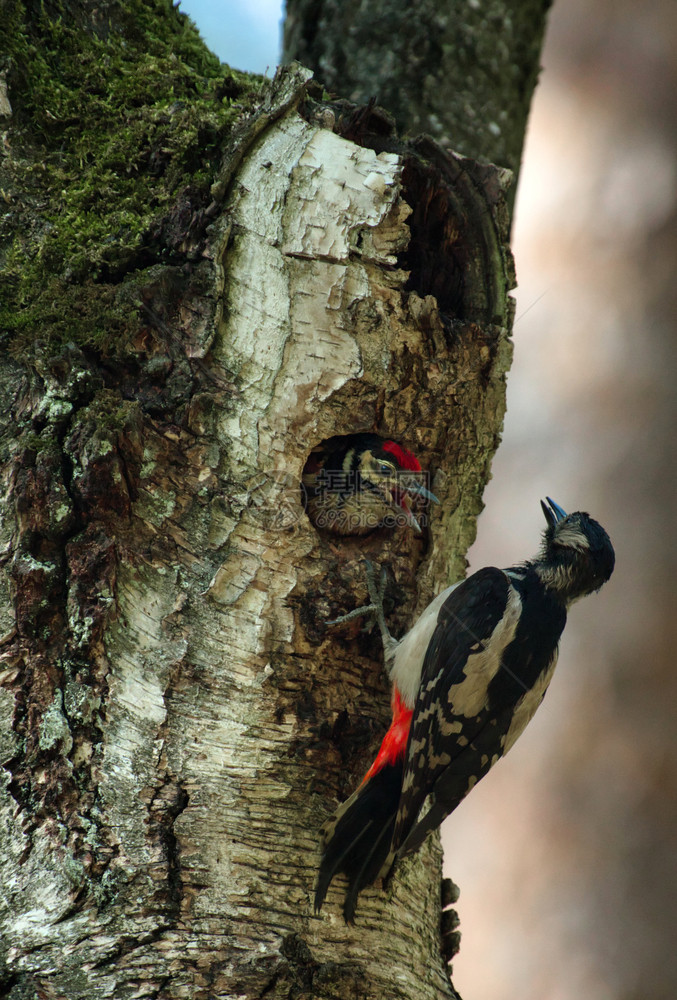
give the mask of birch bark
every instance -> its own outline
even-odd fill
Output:
[[[207,226],[198,243],[186,224],[182,260],[151,267],[139,287],[137,332],[124,361],[111,360],[104,349],[73,343],[3,358],[2,617],[0,859],[0,960],[6,995],[80,998],[353,997],[441,998],[454,996],[440,951],[440,847],[436,837],[400,869],[389,888],[364,892],[356,928],[342,924],[337,884],[320,919],[310,910],[320,826],[362,775],[388,716],[388,691],[377,637],[327,627],[326,620],[364,600],[363,556],[390,567],[393,630],[402,630],[435,590],[461,575],[502,420],[509,344],[511,270],[501,172],[444,153],[427,140],[406,145],[393,136],[378,111],[324,103],[309,93],[309,73],[296,65],[278,76],[267,98],[232,138],[211,193]],[[328,540],[313,529],[303,510],[299,477],[311,448],[332,435],[373,429],[401,440],[419,454],[441,504],[422,540],[401,529],[352,540]]]

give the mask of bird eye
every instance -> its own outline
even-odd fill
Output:
[[[394,467],[390,463],[382,462],[379,465],[379,471],[384,474],[389,474],[394,471]]]

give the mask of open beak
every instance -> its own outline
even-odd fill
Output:
[[[554,526],[566,517],[567,515],[563,508],[550,498],[546,496],[547,504],[542,500],[540,502],[546,520],[550,526]]]
[[[422,533],[421,527],[410,507],[409,498],[419,496],[430,502],[440,503],[438,498],[430,491],[420,484],[408,478],[400,487],[399,503],[401,508],[405,513],[408,523],[418,535]]]
[[[415,497],[421,497],[430,502],[440,503],[433,493],[408,476],[405,481],[400,483],[394,493],[394,500],[404,512],[406,517],[407,523],[417,534],[421,534],[422,530],[419,522],[410,507],[410,498]]]
[[[418,534],[422,533],[421,526],[409,506],[406,495],[402,495],[399,506],[405,515],[407,524]]]

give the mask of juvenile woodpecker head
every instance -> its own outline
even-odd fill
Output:
[[[533,565],[543,583],[567,605],[578,599],[599,589],[611,576],[615,562],[615,553],[609,537],[600,524],[584,512],[575,512],[569,515],[550,498],[540,502],[548,525],[544,533],[542,549]]]
[[[421,528],[411,508],[420,500],[439,502],[424,484],[424,474],[416,457],[396,442],[373,434],[364,433],[329,439],[312,452],[304,471],[303,484],[306,490],[308,515],[317,527],[342,535],[364,535],[380,526],[410,525],[418,533]]]

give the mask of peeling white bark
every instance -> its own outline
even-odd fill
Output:
[[[303,461],[316,438],[315,412],[322,402],[363,371],[359,346],[351,329],[350,309],[372,293],[364,260],[383,266],[397,263],[391,246],[406,243],[408,233],[403,224],[409,210],[403,204],[397,236],[379,248],[369,233],[384,222],[399,195],[400,158],[361,148],[294,115],[285,120],[277,131],[262,138],[238,177],[229,207],[234,240],[229,248],[225,316],[215,353],[225,368],[236,375],[250,402],[247,410],[221,422],[221,432],[232,457],[248,468],[290,472],[299,480]],[[289,456],[290,434],[299,447],[295,456]]]

